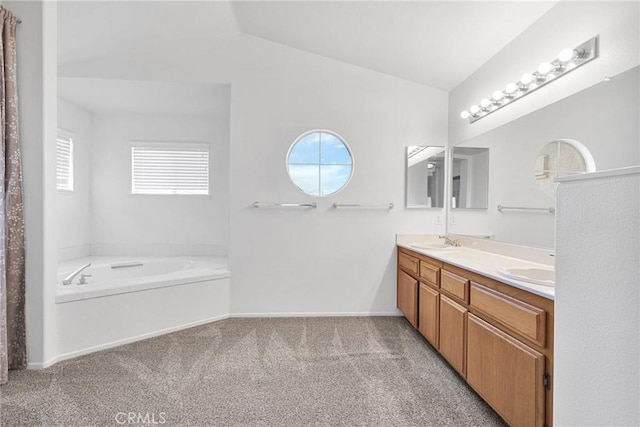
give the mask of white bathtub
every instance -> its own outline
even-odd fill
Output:
[[[93,256],[64,262],[59,265],[58,269],[56,303],[62,303],[163,287],[176,286],[225,278],[231,276],[227,266],[226,259],[220,258],[178,257],[97,257]],[[63,285],[63,281],[68,275],[79,267],[88,263],[92,264],[75,277],[70,285]],[[86,279],[86,284],[78,284],[82,274],[89,275]]]
[[[56,328],[60,333],[55,334],[55,355],[41,364],[31,364],[30,368],[36,369],[45,367],[62,360],[171,332],[227,318],[230,312],[230,273],[225,259],[173,257],[89,257],[65,262],[59,265],[58,273],[56,303]],[[93,275],[87,278],[87,284],[79,285],[80,275],[76,276],[71,285],[62,285],[62,280],[77,268],[89,262],[93,264],[82,273]],[[143,263],[141,267],[111,268],[124,263]]]

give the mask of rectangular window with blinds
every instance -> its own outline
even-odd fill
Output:
[[[132,194],[171,195],[209,195],[209,143],[194,143],[134,142],[131,147],[132,161]]]
[[[69,137],[59,135],[57,138],[56,166],[57,182],[56,186],[57,190],[68,191],[74,191],[73,143],[73,139]]]

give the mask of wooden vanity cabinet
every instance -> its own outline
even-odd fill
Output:
[[[440,335],[439,350],[441,354],[451,365],[455,369],[464,377],[466,374],[466,344],[467,314],[468,310],[443,294],[440,294]]]
[[[441,289],[443,293],[447,295],[452,299],[462,304],[469,304],[469,280],[466,278],[442,269],[441,276]]]
[[[419,314],[418,325],[419,325],[418,329],[423,336],[437,349],[439,348],[439,331],[440,297],[438,292],[426,284],[420,283],[419,290],[419,301],[418,308]]]
[[[398,267],[403,269],[406,272],[415,277],[417,277],[419,273],[419,259],[415,257],[403,252],[398,252]]]
[[[468,335],[467,382],[481,396],[512,426],[544,426],[544,385],[542,380],[544,373],[544,356],[530,347],[472,314],[468,318]]]
[[[398,267],[397,286],[397,306],[414,328],[418,328],[418,282],[417,278],[419,275],[419,258],[408,251],[403,251],[399,250],[397,262]]]
[[[553,336],[554,304],[552,300],[403,248],[398,248],[398,305],[409,321],[440,353],[449,363],[486,402],[512,426],[552,427],[553,422],[552,412],[553,400]]]
[[[418,312],[418,281],[402,270],[398,270],[397,291],[397,308],[401,310],[404,315],[414,328],[418,328],[418,320],[417,316]]]

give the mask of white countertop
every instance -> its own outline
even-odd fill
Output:
[[[539,295],[545,298],[553,300],[555,296],[555,287],[540,285],[516,280],[502,276],[497,272],[500,267],[517,268],[550,268],[549,263],[542,263],[520,258],[513,257],[485,250],[476,249],[465,246],[464,241],[461,247],[444,250],[431,250],[413,247],[412,244],[416,244],[434,241],[433,237],[437,240],[437,236],[425,236],[419,239],[415,236],[403,235],[397,235],[397,245],[409,250],[473,272],[520,289]],[[533,247],[532,250],[541,251]],[[459,236],[450,236],[454,238]]]

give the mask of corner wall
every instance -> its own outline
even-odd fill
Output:
[[[435,224],[435,215],[443,215],[443,210],[409,210],[404,207],[405,157],[406,145],[443,145],[447,139],[446,120],[447,93],[251,37],[243,37],[243,52],[232,87],[231,132],[231,229],[230,268],[233,274],[232,310],[235,315],[296,315],[395,314],[396,272],[395,233],[439,233],[445,226]],[[305,131],[318,128],[332,130],[344,137],[354,156],[354,173],[350,182],[342,191],[325,198],[307,196],[298,190],[288,177],[285,165],[288,149],[295,139]],[[269,203],[318,202],[318,209],[272,209],[251,207],[254,201]],[[334,209],[333,202],[383,205],[393,202],[395,209]]]
[[[26,306],[27,352],[29,366],[41,366],[43,361],[51,359],[56,353],[56,332],[55,281],[57,265],[56,217],[56,147],[53,142],[56,138],[57,106],[57,4],[53,2],[27,1],[6,1],[2,4],[23,21],[17,29],[19,113],[23,171],[26,262]]]
[[[56,191],[57,205],[58,261],[62,261],[77,258],[90,256],[91,232],[91,156],[93,137],[93,116],[91,112],[63,99],[58,99],[58,129],[62,134],[73,138],[74,182],[74,191]]]
[[[170,116],[123,114],[95,114],[91,184],[92,190],[91,205],[92,255],[205,256],[226,256],[228,252],[229,220],[228,206],[229,194],[229,116],[220,117]],[[207,142],[210,146],[210,196],[131,195],[131,141]]]
[[[176,52],[181,58],[169,64],[138,61],[132,65],[127,56],[101,59],[73,67],[73,76],[147,80],[169,80],[227,83],[226,76],[231,76],[231,169],[230,254],[232,315],[284,315],[395,314],[396,233],[443,233],[444,223],[437,224],[435,219],[444,216],[444,209],[425,210],[404,208],[405,150],[406,145],[445,145],[447,140],[447,93],[431,88],[249,36],[239,35],[224,48],[230,60],[222,65],[201,52]],[[323,199],[311,198],[299,192],[286,175],[285,156],[293,140],[304,131],[316,128],[332,129],[345,137],[355,156],[355,173],[349,186],[334,196]],[[46,340],[57,340],[55,322],[64,316],[54,304],[55,262],[39,277],[49,290],[39,301],[55,310],[46,334]],[[318,201],[319,208],[313,211],[256,209],[251,206],[254,201],[273,202],[299,202]],[[396,204],[394,210],[334,210],[332,202],[372,204]],[[40,366],[60,355],[53,344],[47,354],[33,353],[34,366]],[[55,174],[47,177],[47,183],[55,195]],[[55,156],[47,159],[51,172],[55,171]],[[165,60],[166,55],[159,50],[149,55]],[[37,223],[30,225],[32,230],[44,231]],[[47,233],[55,229],[55,224],[48,224]],[[40,197],[43,192],[35,191],[31,197]],[[50,138],[55,139],[55,122]],[[44,142],[40,139],[37,147],[40,151]],[[56,253],[54,240],[50,253]]]
[[[229,262],[233,277],[231,294],[233,315],[277,315],[398,314],[395,304],[395,233],[444,233],[444,209],[404,209],[405,147],[409,145],[447,145],[447,96],[446,92],[247,35],[239,34],[216,49],[211,56],[188,50],[170,53],[180,55],[170,66],[158,60],[168,54],[158,45],[158,51],[144,52],[149,61],[129,61],[127,53],[61,67],[62,76],[112,78],[128,80],[178,80],[231,84],[230,239]],[[345,138],[355,157],[354,176],[345,190],[327,198],[314,198],[301,193],[287,177],[285,158],[290,145],[304,131],[320,128],[333,130]],[[251,206],[256,201],[271,203],[318,201],[318,208],[313,210],[287,209],[256,209]],[[332,208],[332,202],[372,204],[396,204],[393,210],[337,210]],[[221,64],[214,58],[229,58]]]
[[[558,189],[557,234],[557,284],[555,303],[555,341],[554,422],[556,426],[581,425],[601,426],[608,425],[631,426],[640,424],[640,293],[638,285],[640,274],[640,167],[636,167],[634,173],[581,180],[561,182]]]

